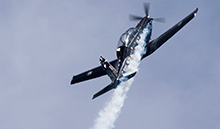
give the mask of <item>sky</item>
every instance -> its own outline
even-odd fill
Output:
[[[7,129],[90,129],[94,124],[94,120],[98,117],[98,113],[105,105],[112,95],[113,91],[111,91],[94,100],[91,100],[92,96],[98,91],[109,84],[110,80],[107,76],[73,85],[69,86],[72,76],[100,65],[99,60],[100,54],[110,61],[116,58],[116,48],[118,40],[121,34],[131,27],[136,26],[137,22],[128,20],[129,14],[135,14],[144,17],[143,0],[128,1],[126,0],[92,0],[61,0],[40,0],[36,1],[32,0],[0,0],[0,64],[1,68],[0,77],[0,129]],[[178,129],[193,129],[197,128],[204,129],[218,129],[220,126],[220,79],[220,46],[219,42],[220,24],[220,15],[219,13],[220,1],[216,0],[187,0],[183,1],[169,0],[149,0],[150,4],[150,11],[149,13],[151,17],[166,17],[166,24],[154,22],[153,26],[152,39],[156,38],[161,34],[190,13],[197,7],[199,8],[197,16],[153,54],[143,60],[140,65],[139,70],[129,91],[120,115],[115,124],[115,129]]]

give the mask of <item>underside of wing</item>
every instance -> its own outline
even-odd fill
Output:
[[[100,67],[97,67],[82,73],[74,76],[73,77],[70,84],[73,84],[77,83],[91,79],[96,78],[101,76],[106,75],[106,71],[104,70],[102,66],[98,66]],[[114,60],[109,63],[112,64],[114,67],[117,63],[117,60]]]
[[[191,20],[196,16],[198,9],[197,7],[195,10],[183,19],[180,21],[175,25],[161,35],[157,38],[153,40],[149,43],[148,42],[147,49],[147,53],[144,55],[143,55],[142,59],[151,54],[167,41],[169,39],[184,26]]]

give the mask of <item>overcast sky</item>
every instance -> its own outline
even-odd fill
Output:
[[[99,56],[102,55],[110,61],[116,58],[116,47],[120,35],[130,27],[136,26],[137,22],[128,20],[128,14],[135,14],[144,17],[143,0],[110,0],[37,0],[0,0],[0,64],[1,68],[0,77],[0,129],[89,129],[93,126],[95,118],[97,118],[98,114],[112,94],[112,91],[94,100],[91,100],[92,96],[98,91],[109,84],[110,80],[107,76],[77,84],[71,87],[69,84],[73,74],[77,74],[94,67],[99,66]],[[149,0],[150,4],[150,15],[153,17],[166,17],[166,24],[154,22],[153,27],[152,40],[175,24],[190,13],[197,7],[199,8],[198,15],[188,24],[156,52],[142,61],[139,71],[129,92],[121,113],[115,124],[115,129],[218,129],[220,125],[220,45],[219,41],[220,27],[220,15],[219,10],[220,4],[220,0],[186,0],[182,1],[170,0]]]

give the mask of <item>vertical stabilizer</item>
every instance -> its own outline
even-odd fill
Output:
[[[114,81],[117,77],[117,70],[105,59],[101,56],[100,57],[100,63],[103,68],[106,72],[108,76],[109,76],[112,81]]]

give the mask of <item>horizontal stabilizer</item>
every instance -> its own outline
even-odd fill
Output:
[[[94,95],[92,99],[93,99],[103,94],[116,87],[114,83],[112,83],[110,84],[103,89],[99,91],[99,92]]]
[[[126,81],[135,76],[137,72],[135,72],[126,76],[121,77],[120,80],[121,81],[125,82]]]

